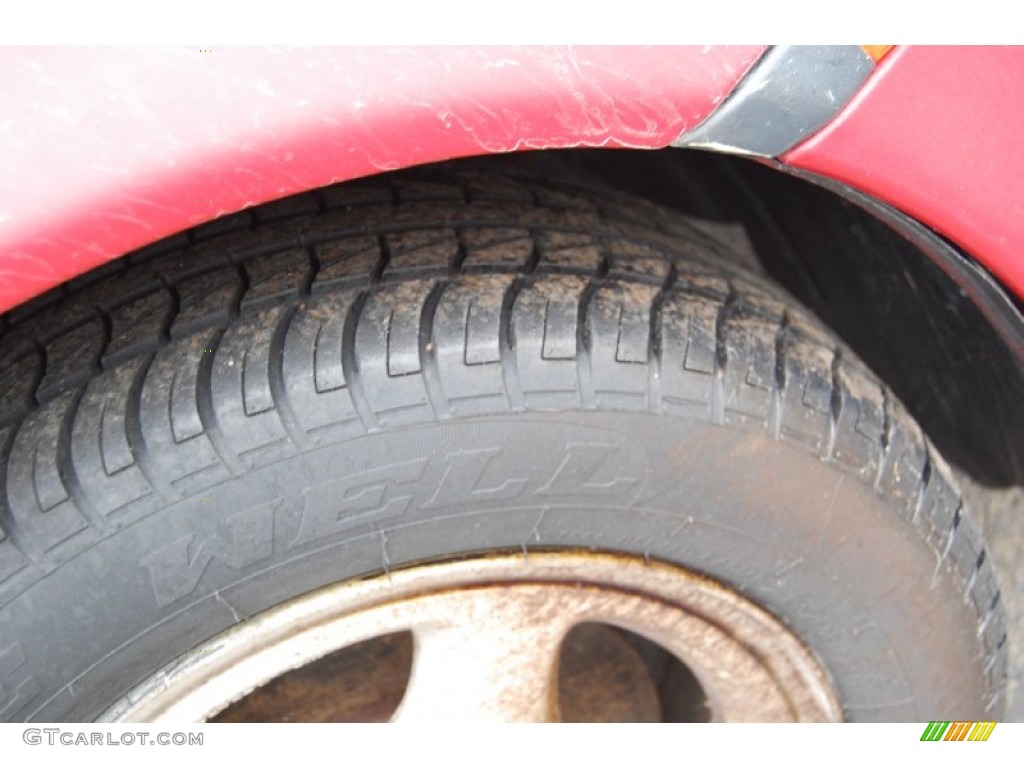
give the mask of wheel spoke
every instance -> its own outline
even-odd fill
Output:
[[[472,598],[467,600],[464,592],[446,621],[435,621],[418,626],[415,631],[415,652],[412,671],[405,697],[393,719],[397,722],[420,721],[465,721],[544,722],[557,719],[557,662],[561,642],[570,625],[564,616],[559,617],[555,600],[544,589],[516,588],[514,600],[503,586],[472,590]],[[433,616],[439,616],[438,606],[433,606]],[[451,599],[447,596],[436,596],[437,601]]]

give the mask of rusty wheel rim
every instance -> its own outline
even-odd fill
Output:
[[[382,636],[411,632],[414,646],[412,667],[402,700],[390,719],[395,722],[438,721],[557,721],[562,719],[557,692],[559,650],[570,631],[584,624],[601,624],[628,630],[659,645],[690,668],[704,690],[712,720],[742,722],[839,721],[842,713],[826,671],[794,634],[762,608],[720,584],[679,567],[614,555],[568,552],[476,558],[410,567],[381,577],[330,586],[292,600],[247,620],[154,674],[105,713],[101,720],[131,722],[203,722],[277,677],[345,648]]]

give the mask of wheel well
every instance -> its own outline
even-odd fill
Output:
[[[1024,483],[1024,325],[1020,307],[992,277],[939,236],[893,210],[843,189],[839,194],[816,183],[746,159],[703,152],[671,149],[653,152],[589,150],[564,153],[558,162],[581,167],[623,189],[708,221],[725,235],[748,261],[754,262],[824,320],[898,395],[945,457],[986,485],[1008,485]]]
[[[986,486],[1024,485],[1024,333],[1024,318],[1010,294],[973,261],[936,235],[898,212],[823,181],[800,178],[767,165],[737,157],[692,150],[541,150],[460,160],[451,163],[541,174],[549,178],[586,177],[686,214],[727,244],[746,267],[768,274],[831,327],[899,397],[945,457]],[[0,329],[63,295],[62,286],[0,317]],[[76,278],[72,283],[90,283],[107,271],[119,269],[116,262]]]

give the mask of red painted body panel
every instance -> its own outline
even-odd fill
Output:
[[[861,92],[831,124],[782,158],[789,164],[842,181],[907,212],[961,246],[1024,299],[1024,150],[1020,127],[1024,120],[1024,47],[900,47],[883,60]]]
[[[309,189],[378,172],[455,157],[526,149],[586,146],[661,148],[706,117],[757,59],[763,46],[658,48],[415,48],[216,49],[207,53],[192,48],[0,49],[0,312],[124,253],[219,215]]]

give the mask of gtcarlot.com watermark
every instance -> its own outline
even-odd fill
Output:
[[[22,740],[28,745],[75,746],[203,746],[204,733],[188,732],[168,732],[128,731],[117,733],[55,728],[28,728],[22,732]]]

